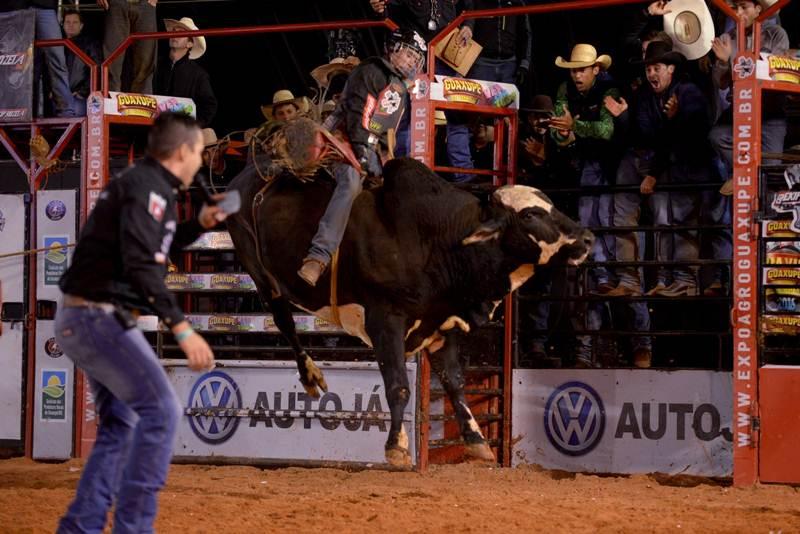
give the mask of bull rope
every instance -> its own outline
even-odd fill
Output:
[[[29,255],[38,253],[43,252],[48,252],[55,249],[56,250],[63,248],[72,248],[76,246],[76,242],[63,245],[52,245],[49,247],[45,247],[33,249],[28,249],[4,254],[0,254],[0,259],[4,259],[12,257]]]

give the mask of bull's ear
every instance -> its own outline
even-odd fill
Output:
[[[492,219],[482,224],[467,237],[462,240],[462,245],[469,245],[488,241],[499,238],[507,223],[507,218],[501,218],[499,219]]]

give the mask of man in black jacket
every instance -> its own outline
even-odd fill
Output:
[[[182,405],[157,357],[133,318],[136,312],[157,313],[187,357],[190,369],[199,370],[214,368],[214,356],[209,346],[191,327],[164,283],[169,255],[176,253],[225,218],[218,206],[203,206],[197,219],[176,224],[176,206],[179,191],[187,188],[202,164],[202,136],[197,122],[188,116],[165,113],[158,117],[148,135],[147,157],[115,177],[103,191],[82,232],[71,265],[58,283],[65,296],[55,318],[56,339],[65,353],[89,378],[99,415],[97,438],[80,480],[75,498],[60,523],[58,532],[103,532],[108,510],[115,504],[114,532],[151,532],[156,513],[158,492],[165,482]]]
[[[69,49],[65,49],[66,64],[69,75],[69,82],[74,101],[77,114],[83,116],[86,112],[86,100],[90,91],[90,68]],[[69,9],[64,12],[62,26],[66,37],[70,39],[97,64],[101,63],[102,55],[99,43],[89,35],[83,33],[84,23],[81,13],[75,9]]]
[[[401,29],[392,33],[387,41],[386,56],[367,59],[352,71],[335,110],[323,126],[332,131],[341,129],[350,142],[363,172],[375,176],[382,175],[381,159],[393,155],[389,132],[396,129],[409,104],[407,87],[422,68],[427,48],[419,34],[409,29]],[[337,185],[298,275],[310,285],[315,286],[319,278],[326,269],[344,234],[352,205],[361,190],[362,177],[357,169],[345,163],[338,163],[332,168]]]
[[[217,110],[217,101],[210,83],[209,74],[195,61],[206,52],[206,42],[203,36],[191,38],[170,38],[169,43],[170,48],[169,61],[160,61],[158,67],[154,86],[156,94],[190,98],[194,101],[197,108],[197,119],[202,127],[208,127],[212,122]],[[165,19],[165,25],[168,31],[189,31],[198,29],[191,18],[185,17],[179,20]]]
[[[530,19],[526,14],[521,16],[486,18],[475,20],[473,39],[484,48],[466,77],[470,78],[505,83],[514,83],[521,89],[525,85],[531,65],[532,41],[532,33]],[[520,7],[526,4],[521,0],[475,0],[475,10],[498,8]]]

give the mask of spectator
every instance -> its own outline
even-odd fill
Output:
[[[206,41],[203,36],[189,38],[185,37],[169,38],[169,61],[160,61],[155,78],[155,94],[190,98],[195,102],[198,123],[204,128],[209,126],[213,120],[217,110],[217,101],[210,83],[209,75],[206,71],[197,61],[206,51]],[[191,18],[185,17],[179,20],[167,19],[163,21],[168,32],[198,30]]]
[[[515,84],[520,88],[524,86],[531,68],[532,36],[530,20],[526,14],[521,16],[488,18],[476,19],[474,27],[474,40],[483,47],[480,55],[476,60],[467,77],[469,78]],[[521,0],[475,0],[475,10],[522,6],[526,4]]]
[[[551,134],[559,146],[573,147],[581,186],[596,189],[590,193],[579,197],[579,221],[584,226],[594,228],[607,228],[611,226],[612,198],[611,193],[601,193],[596,190],[609,184],[616,167],[612,142],[614,131],[613,117],[603,105],[605,96],[619,97],[619,92],[610,79],[598,76],[611,65],[612,59],[607,55],[598,55],[595,48],[588,44],[578,44],[573,49],[569,60],[558,57],[554,63],[560,68],[569,69],[571,80],[562,84],[558,91],[555,108],[556,116],[550,120]],[[606,262],[613,256],[613,237],[603,233],[596,240],[592,251],[593,261]],[[604,265],[590,269],[591,285],[601,294],[613,289],[608,270]],[[586,309],[585,330],[599,330],[602,323],[603,305],[591,302]],[[579,335],[579,345],[576,358],[579,366],[592,366],[591,337]]]
[[[42,48],[52,95],[53,110],[55,115],[59,117],[70,117],[77,116],[72,95],[69,89],[69,80],[63,46]],[[57,0],[10,0],[0,4],[0,12],[14,11],[22,9],[32,8],[35,15],[35,39],[61,39],[62,35],[56,11],[58,4]],[[41,69],[37,66],[36,72]],[[38,73],[35,78],[39,78]]]
[[[132,33],[153,32],[157,31],[156,14],[157,0],[97,0],[97,5],[106,10],[103,49],[104,58],[110,56],[117,47]],[[157,42],[151,39],[134,42],[123,55],[117,58],[109,67],[108,90],[113,91],[126,91],[149,94],[153,92],[153,76],[156,58]],[[123,63],[126,57],[131,62],[132,72],[132,81],[123,88],[122,79]]]
[[[598,56],[594,46],[587,44],[578,44],[573,49],[569,60],[558,57],[555,65],[570,71],[571,81],[563,83],[559,88],[555,107],[556,116],[550,121],[551,135],[560,146],[574,146],[580,175],[580,185],[590,187],[608,186],[616,163],[609,157],[614,129],[613,117],[603,105],[605,96],[620,97],[619,92],[612,82],[598,77],[601,71],[607,70],[612,61],[609,55]],[[582,225],[592,227],[610,227],[612,195],[594,192],[590,195],[583,195],[579,201],[579,217]],[[601,262],[608,261],[613,240],[605,236],[596,240],[593,252],[594,260]],[[598,289],[602,292],[612,289],[609,279],[608,270],[604,267],[597,267],[594,271]]]
[[[684,57],[662,42],[651,42],[647,49],[645,60],[648,85],[643,86],[637,111],[637,120],[639,147],[648,150],[653,155],[649,161],[640,161],[639,174],[644,176],[640,188],[642,195],[654,194],[655,184],[689,184],[707,181],[710,177],[712,154],[707,138],[710,122],[708,102],[700,89],[692,82],[680,80],[676,72],[684,61]],[[656,225],[667,226],[697,225],[699,212],[699,195],[694,191],[674,191],[658,192],[653,195],[654,221]],[[656,259],[663,261],[695,261],[699,255],[697,232],[692,229],[670,232],[662,232],[657,236]],[[671,268],[660,268],[656,285],[647,295],[677,296],[697,294],[696,269],[687,265]]]
[[[85,116],[86,110],[86,100],[90,91],[90,68],[69,49],[65,49],[65,57],[67,70],[69,74],[69,83],[74,102],[76,114]],[[93,38],[87,34],[83,33],[84,25],[81,13],[75,9],[66,9],[63,16],[63,28],[65,36],[70,39],[87,55],[97,64],[101,64],[102,56],[99,43]]]
[[[286,89],[282,89],[273,94],[272,104],[261,106],[262,113],[268,121],[273,121],[288,122],[300,116],[307,114],[310,108],[307,97],[295,97],[292,92]]]
[[[458,15],[457,2],[450,0],[370,0],[370,5],[376,14],[390,18],[402,28],[415,30],[427,43],[434,37]],[[456,112],[446,111],[447,155],[451,166],[463,169],[473,169],[474,165],[470,151],[468,122],[463,115]],[[408,117],[404,117],[399,126],[397,136],[398,153],[408,153],[409,139]],[[457,38],[465,45],[473,35],[474,20],[467,20],[460,29]],[[451,77],[461,77],[454,70],[441,61],[436,61],[435,74]],[[474,175],[467,173],[453,173],[452,181],[463,183],[472,181]],[[463,0],[459,3],[464,10],[474,9],[474,0]]]

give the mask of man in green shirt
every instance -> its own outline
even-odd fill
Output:
[[[596,188],[608,185],[616,170],[617,159],[612,141],[614,133],[614,118],[604,105],[604,99],[608,96],[618,98],[621,94],[608,77],[601,73],[609,68],[613,59],[607,55],[598,55],[595,48],[588,44],[578,44],[573,48],[569,60],[559,57],[554,61],[557,66],[569,70],[570,80],[563,83],[558,90],[555,108],[556,116],[550,121],[551,135],[559,146],[572,148],[580,175],[580,185],[594,189],[579,198],[579,220],[582,225],[589,228],[610,228],[613,209],[613,194],[599,192]],[[594,261],[603,262],[613,259],[614,244],[613,235],[598,233],[592,252]],[[598,293],[605,293],[614,288],[607,267],[599,266],[591,269],[591,282]],[[602,322],[602,304],[590,304],[587,309],[584,330],[599,330]],[[579,365],[591,365],[591,336],[580,336],[577,357]]]

